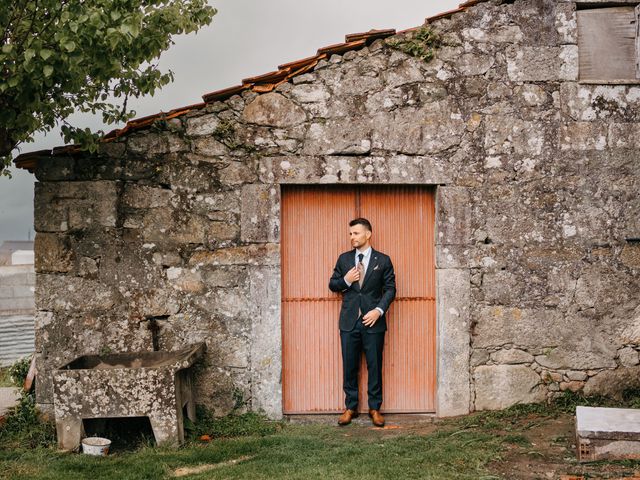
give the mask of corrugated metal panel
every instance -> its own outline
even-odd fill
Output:
[[[35,329],[34,315],[17,315],[13,316],[0,316],[0,366],[6,366],[11,364],[20,359],[33,353],[35,349],[35,336],[34,327]]]
[[[283,404],[285,413],[337,412],[343,409],[342,370],[337,324],[341,297],[328,290],[327,283],[337,256],[350,248],[348,237],[348,220],[363,215],[371,221],[374,229],[373,246],[391,256],[396,271],[397,297],[388,314],[383,373],[384,399],[383,410],[387,412],[431,412],[435,410],[435,333],[434,201],[432,190],[424,187],[290,186],[283,189],[282,202],[282,266]],[[363,358],[361,377],[361,410],[366,410],[366,366]]]

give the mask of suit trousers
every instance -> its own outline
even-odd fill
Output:
[[[372,333],[367,332],[368,328],[362,322],[361,315],[352,331],[340,331],[343,366],[343,387],[345,394],[345,408],[358,411],[358,376],[361,359],[361,354],[364,350],[368,373],[368,408],[379,410],[382,403],[382,367],[384,340],[385,332]]]

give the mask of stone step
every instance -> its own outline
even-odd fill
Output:
[[[640,409],[592,407],[578,406],[576,410],[576,441],[579,461],[584,462],[602,460],[629,459],[640,459]]]

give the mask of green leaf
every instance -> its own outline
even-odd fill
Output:
[[[44,60],[46,60],[51,57],[54,53],[52,50],[46,49],[42,49],[39,53],[40,57]]]
[[[25,50],[24,55],[25,59],[27,62],[31,60],[36,54],[36,53],[32,48],[31,50],[30,48]]]
[[[45,65],[43,69],[43,74],[44,72],[45,77],[50,77],[52,74],[54,70],[54,68],[50,65]]]
[[[13,45],[11,44],[4,44],[2,47],[2,52],[5,53],[9,53],[12,51],[13,47]]]
[[[63,47],[68,51],[66,52],[73,52],[76,48],[76,43],[73,41],[66,41],[63,43]]]

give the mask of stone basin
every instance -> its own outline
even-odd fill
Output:
[[[83,419],[131,417],[148,417],[158,445],[176,445],[184,441],[183,415],[185,411],[190,421],[195,421],[195,406],[193,392],[193,375],[191,366],[204,354],[205,343],[199,343],[177,351],[169,352],[141,352],[100,355],[83,355],[64,365],[53,373],[54,409],[59,447],[65,450],[78,450],[83,433]]]

